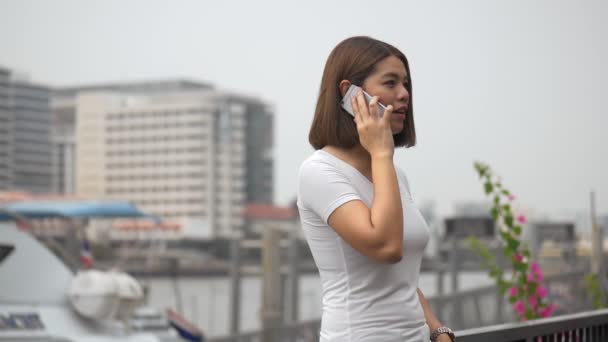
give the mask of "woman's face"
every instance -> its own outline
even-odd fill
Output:
[[[377,63],[375,71],[367,77],[363,83],[362,88],[371,95],[379,97],[379,102],[386,106],[392,105],[394,109],[391,120],[392,134],[398,134],[404,129],[405,121],[409,105],[410,95],[408,89],[408,76],[405,66],[401,60],[394,56],[389,56]]]

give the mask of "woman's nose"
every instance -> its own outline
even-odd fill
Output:
[[[408,87],[406,87],[402,85],[399,92],[398,97],[399,100],[405,102],[409,102],[410,94],[407,88]]]

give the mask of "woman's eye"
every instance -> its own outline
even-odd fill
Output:
[[[390,87],[392,87],[396,84],[395,83],[394,81],[388,81],[384,83],[386,85]]]

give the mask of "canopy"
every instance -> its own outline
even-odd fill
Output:
[[[24,201],[0,205],[0,221],[10,221],[21,217],[29,219],[36,219],[57,217],[78,218],[130,217],[145,217],[149,216],[142,212],[129,202],[117,201]]]

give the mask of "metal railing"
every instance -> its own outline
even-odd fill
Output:
[[[543,327],[538,331],[544,335],[563,332],[564,327],[575,329],[582,329],[586,332],[578,332],[579,336],[590,336],[598,333],[608,325],[608,311],[590,311],[580,314],[574,313],[593,309],[583,282],[585,271],[575,271],[546,277],[544,283],[549,290],[551,303],[555,303],[558,308],[555,313],[559,316],[548,319],[538,320],[531,322],[517,323],[511,306],[505,297],[501,296],[494,285],[428,298],[430,304],[434,312],[442,322],[457,331],[466,331],[467,341],[518,341],[527,342],[529,337],[509,340],[500,340],[491,338],[483,339],[476,339],[477,333],[483,336],[494,329],[499,336],[501,326],[512,334],[507,336],[522,336],[522,327],[531,326]],[[233,336],[210,339],[210,342],[259,342],[273,341],[314,342],[318,341],[320,326],[320,320],[305,322],[300,322],[296,324],[286,324],[279,328],[272,331],[260,331],[244,333]],[[578,317],[594,317],[592,321],[601,323],[595,324],[583,325],[583,320]],[[538,336],[531,334],[535,331],[524,329],[525,333],[533,337]],[[513,322],[492,327],[493,324],[500,324],[507,322]],[[543,339],[543,342],[554,341]],[[562,330],[554,330],[560,326]],[[556,324],[550,322],[561,322]],[[572,326],[570,320],[574,322]]]
[[[293,324],[288,324],[284,325],[278,329],[271,331],[261,331],[240,334],[233,336],[209,339],[209,342],[265,342],[269,341],[280,342],[284,341],[295,342],[319,342],[320,320],[314,320],[316,321],[300,322]]]
[[[580,342],[603,342],[608,341],[608,309],[604,309],[529,321],[504,324],[457,331],[457,341],[462,342]],[[235,336],[209,340],[213,342],[265,342],[269,341],[312,342],[318,341],[318,335],[319,327],[318,322],[307,322],[294,325],[286,326],[279,330],[272,333],[259,332],[242,334]]]
[[[512,307],[506,298],[500,295],[496,286],[491,285],[470,290],[461,291],[436,297],[432,297],[428,300],[436,316],[446,325],[458,330],[467,329],[496,324],[516,322]],[[557,305],[556,315],[569,314],[593,309],[589,297],[583,281],[586,271],[574,271],[545,277],[543,284],[548,288],[551,302]]]
[[[555,342],[601,342],[608,341],[608,309],[599,310],[535,320],[524,322],[504,324],[459,331],[457,341],[462,342]]]

